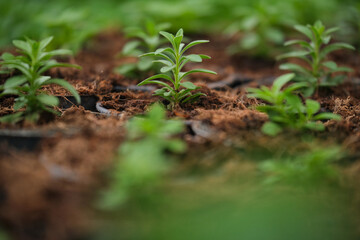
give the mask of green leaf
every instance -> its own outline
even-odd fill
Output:
[[[295,74],[291,73],[287,74],[286,74],[279,77],[274,81],[272,88],[272,92],[276,93],[280,92],[281,88],[287,83],[292,80],[295,76]]]
[[[298,82],[300,83],[296,83],[292,84],[285,89],[284,88],[284,93],[291,93],[296,90],[307,87],[308,85],[308,83],[304,82]]]
[[[169,81],[173,83],[174,85],[174,83],[173,79],[169,76],[165,74],[158,74],[153,76],[152,76],[148,78],[143,81],[141,82],[143,82],[156,79],[164,79]],[[139,83],[138,85],[140,86]]]
[[[140,45],[140,41],[131,41],[127,43],[126,43],[123,48],[122,50],[122,54],[126,56],[132,55],[131,56],[135,55],[136,54],[133,54],[139,52],[137,51],[133,51]],[[136,55],[138,55],[137,53]]]
[[[57,106],[59,103],[59,99],[57,97],[48,95],[46,94],[41,94],[37,96],[37,99],[42,103],[49,106]]]
[[[137,69],[136,68],[137,64],[135,63],[127,63],[129,64],[124,64],[120,66],[115,69],[115,72],[123,75],[130,75],[128,74],[132,72]]]
[[[52,68],[57,67],[70,67],[78,69],[81,69],[81,67],[77,65],[65,63],[60,63],[55,60],[51,60],[47,61],[43,67],[37,72],[40,74],[41,74]]]
[[[332,61],[330,61],[322,63],[322,65],[330,69],[331,70],[336,70],[338,67],[336,63]]]
[[[14,105],[14,107],[13,107],[15,111],[17,111],[22,108],[26,105],[26,101],[24,101],[18,98]]]
[[[206,96],[206,94],[202,93],[197,93],[188,97],[184,100],[183,99],[182,103],[187,103],[187,102],[191,103],[192,102],[197,101],[200,96]]]
[[[195,85],[191,82],[184,82],[180,83],[180,85],[186,88],[186,89],[195,90],[199,88],[199,87]]]
[[[5,123],[10,123],[14,124],[22,120],[23,118],[23,114],[25,113],[21,112],[17,112],[17,113],[7,115],[0,117],[0,122]]]
[[[56,49],[58,50],[54,50],[47,53],[48,54],[51,56],[67,55],[71,55],[74,53],[70,50],[64,49]]]
[[[167,66],[172,66],[173,65],[170,61],[164,60],[156,60],[152,62],[156,63],[160,63],[163,64]]]
[[[279,69],[287,71],[291,71],[296,72],[303,74],[307,76],[311,75],[311,72],[303,67],[299,65],[291,63],[287,63],[285,64],[281,64],[279,67]]]
[[[271,136],[275,136],[279,134],[281,131],[282,133],[282,127],[279,125],[273,122],[266,122],[262,127],[261,129],[264,134]]]
[[[306,103],[306,108],[308,116],[311,116],[318,112],[320,109],[320,105],[317,101],[309,99],[307,99],[305,103]]]
[[[153,60],[154,59],[150,58],[144,57],[146,58],[141,58],[137,63],[138,69],[141,71],[145,71],[149,69],[150,69],[153,64]]]
[[[75,98],[78,104],[82,103],[79,95],[75,88],[69,83],[66,81],[62,79],[51,79],[46,82],[48,84],[55,84],[59,85],[63,87],[71,93]]]
[[[313,36],[312,32],[308,27],[300,25],[298,25],[294,27],[296,30],[302,33],[308,37],[308,38],[312,40]]]
[[[303,108],[303,105],[300,98],[296,95],[291,94],[287,94],[286,96],[286,100],[289,105],[291,108],[291,109],[296,111],[297,112],[302,112]]]
[[[211,59],[211,57],[207,55],[201,54],[198,55],[203,59]]]
[[[308,49],[312,49],[311,45],[307,42],[302,40],[291,40],[286,42],[285,42],[284,46],[289,46],[291,45],[298,44],[304,47],[307,47]]]
[[[5,89],[0,95],[0,97],[7,95],[19,95],[20,93],[18,89]]]
[[[12,77],[6,80],[5,85],[4,83],[4,88],[7,89],[15,88],[16,87],[20,86],[26,82],[27,82],[27,78],[24,76],[16,76]]]
[[[204,43],[208,43],[210,41],[206,40],[197,40],[192,42],[191,42],[182,50],[181,54],[185,53],[188,49],[196,45]]]
[[[42,76],[38,78],[33,82],[39,87],[42,86],[42,85],[47,83],[45,82],[51,79],[51,77],[49,76]]]
[[[323,59],[330,53],[337,50],[342,49],[346,49],[355,50],[355,48],[349,44],[343,43],[333,43],[335,44],[331,44],[322,49],[322,51],[320,53],[320,58]]]
[[[173,35],[169,33],[164,31],[160,31],[159,35],[160,34],[166,38],[172,45],[175,49],[176,48],[175,45],[176,47],[174,40],[174,35]]]
[[[314,115],[314,120],[327,120],[325,119],[334,120],[340,121],[342,120],[341,116],[333,113],[320,113],[315,116]]]
[[[325,130],[325,126],[321,123],[315,122],[308,122],[303,126],[306,128],[312,130],[319,131],[323,131]]]
[[[331,28],[325,31],[325,35],[329,35],[334,32],[338,31],[340,29],[338,27],[334,27],[332,28]]]
[[[183,37],[183,30],[184,29],[180,28],[177,33],[175,37]]]
[[[44,39],[40,41],[39,46],[40,49],[45,49],[53,39],[53,36],[51,36],[49,37]]]
[[[20,40],[13,40],[13,45],[18,48],[22,50],[29,55],[33,54],[32,53],[32,50],[31,45],[27,42]]]
[[[174,69],[176,66],[177,65],[174,65],[170,66],[166,66],[161,68],[160,71],[161,73],[165,73],[170,71]]]
[[[241,48],[247,50],[249,50],[257,47],[261,42],[261,38],[258,33],[254,32],[251,32],[247,34],[241,39]]]
[[[185,151],[186,149],[186,143],[180,139],[174,139],[172,140],[171,140],[167,142],[167,146],[168,150],[170,150],[172,152],[177,153],[181,153]]]
[[[193,62],[202,62],[202,57],[200,55],[194,54],[189,55],[185,56],[185,58]]]
[[[217,73],[213,71],[204,69],[195,69],[191,70],[182,74],[181,75],[179,81],[180,81],[187,76],[193,73],[205,73],[212,74],[216,75]]]
[[[284,54],[283,54],[277,57],[276,59],[279,60],[287,58],[301,58],[306,56],[311,52],[307,51],[295,51],[293,52],[288,53]]]
[[[7,60],[14,60],[15,58],[15,56],[10,53],[5,52],[5,54],[4,52],[1,56],[2,59],[6,61]]]
[[[158,84],[163,86],[169,89],[170,90],[174,89],[169,85],[163,82],[155,80],[149,80],[147,79],[143,81],[138,84],[138,86],[141,86],[147,84]]]

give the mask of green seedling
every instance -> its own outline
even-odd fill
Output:
[[[272,88],[269,88],[262,85],[260,89],[256,88],[249,88],[248,91],[249,92],[248,96],[254,98],[260,99],[266,102],[268,105],[258,106],[256,109],[267,114],[269,118],[269,122],[265,123],[262,128],[263,133],[274,136],[287,128],[292,129],[302,130],[309,129],[307,130],[323,131],[325,128],[323,124],[320,120],[327,120],[332,119],[337,120],[341,120],[341,117],[332,113],[318,113],[320,109],[320,104],[316,101],[308,99],[303,103],[299,96],[297,96],[293,91],[303,88],[306,83],[295,83],[284,88],[284,86],[294,78],[296,74],[286,74],[276,79],[273,84]]]
[[[343,151],[337,146],[329,148],[321,148],[311,149],[310,151],[292,156],[287,156],[274,159],[269,159],[259,165],[260,169],[268,175],[265,182],[269,184],[281,182],[283,183],[287,183],[311,185],[328,182],[336,182],[339,178],[339,174],[333,164],[344,156]]]
[[[245,52],[251,55],[255,55],[264,58],[273,56],[281,53],[283,44],[285,37],[285,32],[295,21],[293,18],[294,14],[292,14],[293,6],[287,2],[280,2],[276,3],[267,1],[254,1],[248,6],[241,6],[237,14],[238,21],[232,21],[232,24],[225,29],[225,33],[234,36],[240,32],[241,36],[240,40],[236,43],[231,45],[228,49],[229,54],[243,53]]]
[[[194,41],[185,46],[182,42],[183,38],[183,31],[181,28],[175,36],[167,32],[160,32],[160,34],[166,38],[170,42],[172,47],[165,48],[161,48],[153,52],[142,55],[144,57],[149,56],[162,58],[163,59],[154,61],[165,65],[160,69],[161,73],[151,77],[150,77],[138,84],[139,86],[147,84],[158,84],[164,87],[163,88],[156,90],[154,94],[156,96],[160,96],[169,101],[170,103],[168,107],[172,109],[182,103],[195,102],[200,96],[204,96],[206,95],[200,92],[193,94],[191,92],[200,88],[191,82],[184,82],[183,80],[192,73],[203,73],[216,74],[215,72],[204,69],[194,69],[186,72],[182,72],[183,67],[189,62],[202,62],[203,59],[210,59],[208,55],[196,54],[184,55],[187,50],[196,45],[209,42],[208,40],[200,40]]]
[[[344,80],[345,76],[343,75],[333,75],[334,73],[345,72],[351,72],[352,69],[345,67],[339,67],[334,61],[326,61],[328,54],[336,50],[343,49],[349,49],[354,50],[354,47],[345,43],[335,43],[329,44],[331,39],[331,34],[339,29],[335,28],[326,29],[320,20],[313,25],[309,25],[305,26],[301,25],[295,26],[295,29],[309,38],[310,42],[302,40],[292,40],[285,43],[285,46],[297,45],[301,46],[302,50],[293,51],[279,56],[278,59],[291,58],[296,58],[301,59],[304,63],[308,65],[308,69],[295,63],[288,63],[280,65],[280,69],[294,72],[296,75],[295,81],[308,83],[303,93],[307,96],[311,96],[320,86],[329,87],[338,85]]]
[[[101,206],[106,209],[111,209],[119,206],[131,197],[137,197],[133,195],[140,195],[145,193],[157,186],[163,176],[169,169],[170,163],[168,154],[166,152],[180,153],[184,151],[187,145],[181,140],[171,136],[181,133],[184,129],[184,124],[178,120],[166,120],[165,111],[161,105],[155,104],[144,117],[136,117],[130,120],[126,126],[127,132],[127,140],[120,146],[117,156],[111,182],[110,187],[101,200]]]
[[[15,56],[9,53],[5,53],[1,56],[0,67],[15,74],[20,73],[20,75],[16,75],[7,79],[5,83],[0,86],[0,97],[7,95],[16,95],[14,107],[15,113],[1,117],[0,121],[3,122],[15,123],[25,119],[26,121],[34,123],[38,121],[41,113],[44,111],[55,114],[59,114],[52,109],[59,104],[58,98],[45,93],[41,88],[46,85],[55,84],[62,86],[70,92],[80,104],[80,97],[74,87],[66,81],[62,79],[54,79],[49,76],[42,75],[48,70],[55,67],[70,67],[81,68],[78,66],[65,63],[59,63],[51,57],[71,54],[72,51],[61,49],[46,52],[46,48],[52,40],[51,36],[39,42],[29,39],[25,41],[19,40],[14,40],[13,43],[20,55]]]
[[[63,48],[67,48],[73,50],[74,52],[78,52],[87,40],[88,40],[99,31],[99,27],[95,24],[89,24],[88,20],[89,20],[90,15],[86,10],[63,9],[60,10],[56,8],[58,10],[54,11],[49,10],[40,15],[38,21],[45,25],[42,36],[54,36],[54,38],[51,42],[48,48],[51,49]],[[53,18],[55,14],[57,17]]]
[[[148,52],[153,52],[158,48],[166,42],[162,39],[160,39],[159,32],[163,30],[167,30],[171,25],[167,23],[156,24],[152,21],[148,20],[146,23],[145,28],[143,29],[139,27],[134,27],[126,29],[126,36],[130,38],[135,38],[136,40],[131,41],[126,44],[123,48],[119,56],[132,57],[137,57]],[[135,77],[140,76],[144,73],[153,72],[158,73],[160,68],[158,64],[153,64],[154,58],[150,56],[140,58],[137,62],[124,64],[116,68],[115,72],[119,73],[128,77]]]

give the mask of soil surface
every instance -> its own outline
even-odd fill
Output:
[[[116,57],[126,42],[121,32],[109,31],[97,36],[90,45],[75,56],[64,60],[81,66],[82,70],[58,68],[48,72],[50,76],[64,78],[76,87],[81,95],[96,95],[102,106],[110,110],[113,116],[108,116],[91,112],[80,106],[74,106],[68,109],[59,109],[62,114],[54,119],[45,118],[38,126],[20,124],[16,126],[0,125],[0,129],[41,129],[45,131],[56,130],[56,134],[44,140],[34,152],[20,152],[3,145],[0,152],[0,219],[3,224],[16,239],[40,240],[45,239],[77,239],[95,223],[91,221],[93,213],[88,207],[97,190],[105,185],[105,172],[110,169],[114,154],[125,136],[124,123],[136,114],[143,114],[151,104],[162,100],[148,92],[131,91],[113,92],[114,86],[133,86],[144,79],[130,79],[112,72],[115,66],[134,60]],[[189,104],[168,113],[169,117],[181,118],[188,122],[189,127],[183,138],[188,142],[190,152],[201,146],[207,148],[233,138],[242,139],[248,145],[258,142],[274,142],[281,145],[286,139],[275,140],[261,135],[260,128],[267,119],[266,115],[253,109],[260,103],[246,97],[246,88],[271,84],[275,77],[284,73],[277,69],[280,63],[241,55],[227,56],[226,49],[232,41],[221,37],[204,37],[211,43],[195,46],[193,52],[209,55],[213,58],[202,63],[189,65],[188,69],[199,67],[216,71],[219,75],[194,74],[190,80],[201,87],[201,91],[207,95],[194,104]],[[360,56],[354,52],[340,51],[331,55],[331,59],[355,69],[344,84],[335,88],[321,90],[317,100],[321,103],[322,111],[334,112],[342,116],[343,120],[339,122],[329,121],[325,123],[327,128],[325,132],[313,135],[341,144],[355,155],[359,153],[360,145],[360,70],[359,66]],[[0,98],[0,117],[13,112],[14,97]],[[49,86],[43,89],[58,96],[67,96],[68,92],[57,86]],[[352,179],[358,178],[360,170],[358,163],[348,172]],[[8,76],[3,75],[0,79],[2,83]],[[73,130],[68,134],[63,131]]]

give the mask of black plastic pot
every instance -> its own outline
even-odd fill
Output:
[[[81,104],[77,104],[76,99],[72,96],[59,96],[59,107],[63,109],[67,109],[73,106],[80,106],[84,107],[85,110],[90,110],[88,111],[96,112],[97,111],[96,107],[96,103],[97,103],[99,99],[97,96],[93,95],[83,95],[85,96],[80,96],[81,100]]]
[[[69,136],[75,134],[79,130],[71,129],[65,131],[57,129],[51,130],[15,129],[0,129],[0,153],[7,153],[10,149],[22,151],[34,151],[40,145],[41,141],[52,138],[59,134]]]

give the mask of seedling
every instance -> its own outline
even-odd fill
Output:
[[[58,10],[54,11],[49,10],[41,14],[38,21],[45,25],[44,32],[41,36],[54,36],[54,37],[47,49],[55,49],[64,47],[73,50],[74,52],[78,52],[87,40],[88,40],[99,31],[97,24],[89,24],[89,19],[90,15],[86,10],[64,9],[60,10],[56,8]],[[56,18],[53,17],[56,15]]]
[[[339,174],[332,164],[344,156],[344,152],[338,147],[334,146],[329,148],[316,148],[312,149],[307,152],[289,156],[285,156],[273,159],[269,159],[259,165],[260,169],[269,175],[266,179],[266,183],[269,184],[281,182],[297,184],[295,185],[301,184],[312,185],[327,182],[336,182],[339,178]]]
[[[160,96],[169,101],[170,103],[168,107],[172,109],[182,103],[194,102],[201,96],[207,96],[200,92],[193,94],[191,92],[200,88],[191,82],[184,82],[183,80],[192,73],[203,73],[216,74],[215,72],[204,69],[194,69],[187,72],[182,72],[183,67],[189,62],[202,62],[203,59],[210,59],[208,55],[197,54],[183,55],[187,50],[196,45],[209,42],[208,40],[200,40],[194,41],[185,46],[182,42],[183,38],[183,31],[181,28],[175,36],[167,32],[160,32],[160,34],[166,38],[170,42],[172,47],[165,48],[161,48],[153,52],[142,55],[144,57],[150,56],[162,58],[163,59],[154,61],[165,65],[160,69],[161,73],[148,78],[138,84],[139,86],[147,84],[158,84],[164,87],[153,92],[155,96]],[[170,85],[166,82],[170,82]]]
[[[241,32],[241,39],[236,43],[231,45],[228,49],[229,54],[243,53],[245,52],[250,55],[254,55],[265,58],[268,57],[275,56],[281,52],[283,43],[285,38],[285,32],[294,21],[293,16],[291,13],[293,6],[287,2],[279,2],[274,3],[274,1],[255,1],[250,2],[250,6],[243,6],[237,11],[231,10],[231,12],[237,12],[239,20],[233,21],[231,25],[225,29],[225,33],[230,34],[230,36],[235,36]]]
[[[101,202],[101,206],[107,209],[111,209],[120,205],[130,197],[134,197],[134,194],[140,194],[154,188],[159,182],[163,176],[169,169],[169,158],[165,151],[180,153],[184,151],[187,145],[181,140],[171,136],[180,133],[184,130],[184,126],[182,122],[178,120],[166,120],[165,111],[162,106],[156,103],[144,117],[137,117],[130,120],[126,126],[127,132],[127,139],[119,149],[113,173],[113,180],[108,191],[104,195]]]
[[[329,120],[327,119],[341,120],[341,117],[332,113],[317,113],[320,109],[320,104],[316,101],[309,99],[305,100],[305,104],[301,101],[300,97],[295,94],[294,91],[300,89],[306,85],[306,83],[296,83],[282,89],[285,85],[295,77],[295,74],[286,74],[276,79],[273,84],[272,88],[268,88],[262,85],[260,89],[254,88],[248,88],[249,97],[257,98],[265,101],[269,105],[258,106],[256,109],[267,114],[269,118],[269,122],[265,123],[262,128],[263,133],[274,136],[287,128],[301,130],[310,129],[308,130],[322,131],[325,129],[324,124],[318,120]]]
[[[22,73],[9,78],[0,88],[1,92],[0,97],[7,95],[16,95],[14,107],[16,113],[4,116],[0,118],[1,122],[15,123],[25,119],[26,121],[34,123],[38,121],[40,114],[44,111],[55,114],[59,114],[52,109],[59,104],[58,98],[47,94],[41,90],[44,85],[56,84],[61,86],[68,90],[76,99],[80,104],[80,97],[74,87],[66,81],[62,79],[53,79],[49,76],[42,75],[48,70],[55,67],[70,67],[81,68],[78,66],[65,63],[60,63],[51,58],[55,56],[66,55],[70,55],[72,51],[61,49],[46,52],[46,48],[54,37],[48,37],[39,42],[29,39],[25,41],[19,40],[14,40],[13,43],[21,55],[15,56],[9,53],[4,53],[1,57],[0,66],[6,70],[16,73]]]
[[[128,28],[126,31],[126,36],[130,38],[135,38],[137,39],[129,42],[124,46],[120,56],[133,57],[137,57],[148,52],[153,52],[158,48],[165,43],[162,38],[161,40],[158,32],[168,29],[171,25],[167,23],[156,24],[152,21],[146,21],[145,29],[137,27]],[[144,73],[153,72],[158,73],[160,68],[158,64],[153,64],[154,58],[150,56],[140,58],[137,62],[124,64],[115,69],[115,73],[116,72],[129,77],[136,77]]]
[[[329,44],[331,39],[331,34],[339,29],[337,28],[331,28],[326,30],[321,21],[318,21],[313,25],[302,26],[302,25],[295,26],[295,29],[310,39],[310,42],[302,40],[292,40],[285,43],[285,46],[296,45],[296,44],[301,46],[302,50],[295,51],[279,56],[278,59],[291,58],[297,58],[303,60],[308,65],[308,69],[295,63],[288,63],[280,65],[280,69],[292,71],[296,74],[296,78],[293,80],[307,83],[304,93],[306,96],[310,96],[321,86],[329,87],[338,85],[344,80],[345,76],[343,75],[339,75],[333,76],[334,73],[345,72],[351,72],[352,69],[345,67],[339,67],[334,61],[326,61],[328,54],[336,50],[343,49],[349,49],[354,50],[354,47],[345,43],[337,43]]]

